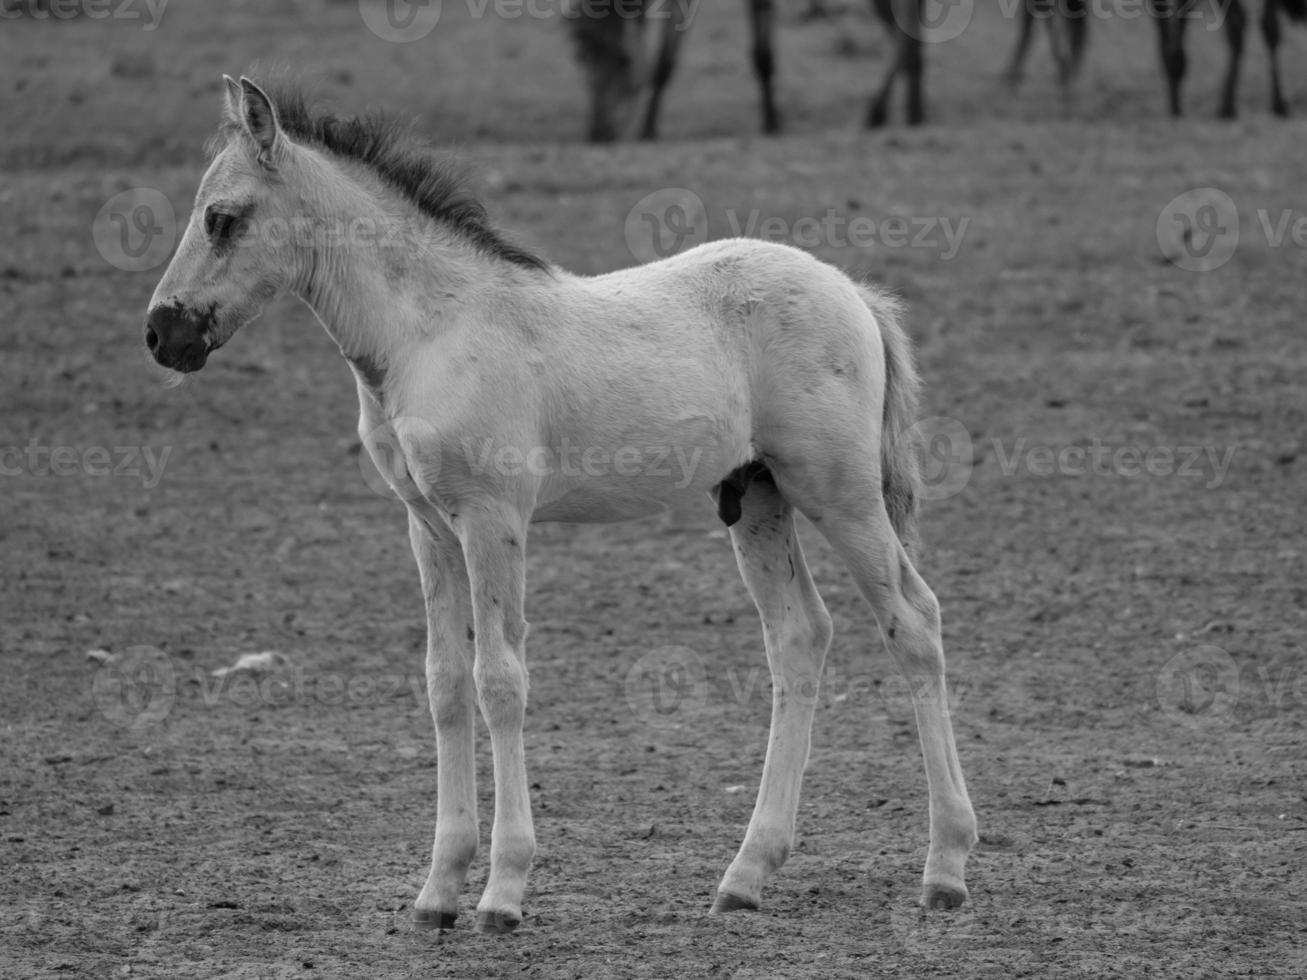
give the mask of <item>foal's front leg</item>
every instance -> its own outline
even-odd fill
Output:
[[[495,800],[489,879],[478,907],[477,930],[484,932],[510,932],[520,923],[522,897],[535,846],[524,757],[523,728],[528,683],[524,646],[526,627],[523,615],[524,595],[526,521],[509,508],[484,510],[467,507],[455,522],[469,571],[475,631],[475,660],[473,674],[481,710],[490,734],[494,762]]]
[[[429,702],[436,730],[438,778],[437,818],[430,873],[415,905],[414,922],[418,928],[452,928],[457,914],[458,897],[477,848],[478,836],[475,783],[472,612],[468,576],[459,541],[434,513],[429,522],[410,509],[409,517],[411,545],[419,568],[428,621],[427,680]]]

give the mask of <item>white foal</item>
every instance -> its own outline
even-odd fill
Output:
[[[438,754],[437,818],[430,874],[415,904],[417,924],[449,929],[478,842],[473,737],[478,703],[492,740],[495,790],[489,881],[478,907],[478,929],[503,932],[518,926],[534,843],[522,735],[525,701],[524,549],[531,521],[613,521],[647,515],[680,497],[712,494],[729,529],[741,572],[760,613],[774,688],[772,725],[760,790],[742,847],[720,883],[713,911],[758,907],[765,879],[784,863],[791,845],[818,684],[831,634],[830,618],[811,580],[795,531],[794,510],[805,513],[848,564],[912,690],[929,788],[930,833],[923,902],[949,908],[965,900],[964,863],[977,835],[948,716],[938,603],[909,559],[918,478],[915,449],[902,435],[913,420],[917,380],[893,303],[798,250],[748,239],[717,242],[655,264],[594,278],[577,277],[550,266],[500,237],[464,185],[409,136],[379,121],[312,116],[293,90],[271,98],[248,80],[228,81],[226,114],[185,235],[151,302],[145,340],[159,364],[192,372],[282,290],[291,290],[309,305],[356,371],[362,436],[405,505],[428,612],[427,676]],[[382,443],[397,448],[398,460],[381,458]]]

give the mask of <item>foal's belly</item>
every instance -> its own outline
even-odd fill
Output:
[[[614,523],[637,519],[666,511],[673,501],[666,499],[652,499],[645,497],[616,497],[606,496],[587,489],[578,489],[537,507],[531,518],[533,523],[559,522],[566,523]]]
[[[641,518],[689,503],[706,503],[707,493],[739,463],[735,456],[748,455],[747,445],[738,446],[738,451],[725,452],[720,444],[711,446],[678,447],[670,450],[647,446],[644,452],[605,455],[594,452],[569,470],[555,469],[543,483],[532,522],[607,523]]]

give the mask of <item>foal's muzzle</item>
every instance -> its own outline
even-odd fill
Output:
[[[202,315],[176,304],[158,307],[148,313],[145,334],[146,347],[160,365],[184,373],[196,371],[203,367],[212,346],[206,332],[212,321],[211,315]]]

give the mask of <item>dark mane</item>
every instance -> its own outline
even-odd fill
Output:
[[[413,134],[409,127],[383,115],[373,114],[348,118],[312,113],[300,88],[285,82],[275,82],[263,88],[275,106],[281,128],[295,141],[313,144],[336,155],[365,164],[389,185],[407,198],[423,213],[448,225],[483,253],[523,267],[546,270],[549,265],[538,256],[506,239],[490,222],[484,206],[471,189],[464,168],[453,161],[436,156],[431,147]],[[247,137],[241,124],[231,119],[224,119],[218,135],[225,139]]]

